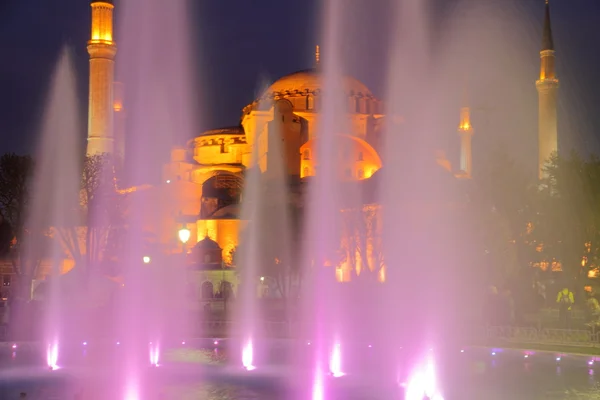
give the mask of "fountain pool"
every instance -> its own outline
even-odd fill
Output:
[[[153,393],[134,392],[129,398],[149,399],[250,400],[273,400],[292,397],[303,389],[291,386],[291,375],[303,374],[301,370],[291,368],[287,357],[298,351],[298,346],[310,347],[309,343],[281,340],[260,344],[262,357],[253,371],[246,371],[239,365],[238,344],[228,340],[216,339],[193,339],[166,349],[161,353],[158,367],[148,366],[140,371],[140,389],[146,380],[152,380]],[[600,393],[597,375],[599,371],[594,357],[558,355],[553,353],[525,352],[517,350],[478,348],[455,348],[432,352],[444,375],[438,377],[444,390],[443,399],[551,399],[596,398]],[[63,352],[64,358],[58,361],[58,370],[50,371],[47,367],[44,351],[36,344],[18,343],[4,343],[0,349],[0,399],[18,399],[21,393],[26,393],[27,399],[93,399],[118,398],[123,389],[111,384],[121,372],[121,343],[80,343]],[[358,357],[346,363],[346,374],[340,377],[326,376],[327,398],[355,400],[403,399],[405,395],[403,385],[385,383],[378,379],[377,357],[373,355],[377,350],[375,345],[359,344],[353,353]]]

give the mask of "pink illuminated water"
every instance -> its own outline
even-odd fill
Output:
[[[425,362],[417,365],[412,373],[406,386],[405,400],[422,400],[424,397],[432,400],[443,400],[443,398],[439,391],[435,369],[435,365],[431,356],[429,356]]]
[[[56,370],[59,357],[60,344],[67,333],[65,315],[74,299],[66,297],[59,278],[63,253],[58,237],[58,230],[64,232],[79,222],[72,214],[78,203],[79,165],[77,154],[80,148],[79,138],[78,103],[75,78],[70,52],[65,49],[61,54],[53,75],[49,91],[48,104],[44,117],[41,137],[38,149],[30,200],[26,228],[30,233],[25,238],[20,262],[24,274],[23,279],[27,283],[36,276],[39,260],[49,256],[52,266],[46,285],[45,299],[47,307],[43,322],[43,339],[47,349],[47,366]],[[54,227],[54,237],[47,250],[41,250],[47,247],[43,233],[50,226]],[[22,287],[28,293],[32,287]]]
[[[240,237],[240,279],[234,313],[235,361],[236,373],[257,370],[251,376],[261,374],[268,334],[264,329],[265,312],[257,292],[265,275],[274,282],[269,288],[282,300],[290,334],[302,344],[294,352],[286,382],[294,387],[308,388],[296,397],[324,400],[339,381],[363,379],[363,372],[383,381],[404,382],[406,400],[444,400],[433,356],[415,356],[425,344],[454,340],[455,328],[460,325],[454,311],[461,309],[459,294],[470,293],[458,282],[454,243],[460,223],[438,205],[453,195],[446,184],[452,177],[435,164],[436,141],[449,129],[436,118],[438,97],[434,91],[442,82],[435,67],[450,65],[447,54],[441,61],[434,59],[426,0],[395,1],[391,39],[389,45],[390,65],[385,96],[388,117],[380,119],[383,167],[372,179],[369,194],[362,184],[341,184],[337,163],[345,138],[354,129],[348,118],[348,99],[345,90],[347,31],[354,29],[345,0],[325,0],[323,14],[323,51],[319,68],[322,89],[319,118],[310,122],[317,138],[314,155],[320,173],[302,183],[306,187],[301,225],[295,227],[289,206],[291,181],[285,156],[291,153],[280,136],[286,133],[274,126],[256,135],[250,167],[244,172],[245,188],[241,220],[250,221]],[[163,352],[171,341],[185,346],[192,324],[204,317],[187,309],[183,293],[187,283],[185,258],[162,258],[164,254],[147,255],[148,244],[143,239],[146,228],[169,234],[175,242],[179,226],[198,215],[183,215],[156,186],[148,198],[134,193],[128,197],[128,224],[122,276],[125,282],[116,293],[112,310],[95,318],[84,312],[73,313],[82,294],[99,287],[98,281],[89,278],[76,297],[68,297],[58,279],[49,279],[48,308],[44,329],[47,366],[54,370],[60,362],[67,335],[89,349],[96,338],[84,335],[100,326],[116,327],[109,341],[117,345],[124,362],[110,382],[125,400],[140,400],[159,385],[146,377],[149,366],[164,366]],[[120,5],[118,73],[128,92],[126,183],[133,185],[146,181],[150,170],[163,163],[164,149],[183,142],[196,134],[193,108],[188,37],[191,31],[183,1],[145,0],[129,0]],[[29,223],[71,228],[76,224],[70,218],[77,202],[80,177],[76,89],[69,55],[63,54],[54,75],[40,149],[39,162]],[[351,271],[350,281],[340,285],[336,269],[340,248],[341,209],[359,211],[374,195],[384,217],[380,240],[385,251],[385,284],[378,282],[379,271]],[[380,370],[350,373],[349,365],[364,353],[372,354]],[[54,245],[51,257],[55,265],[51,277],[58,278],[62,253]],[[275,101],[263,105],[273,113],[275,123],[286,104]],[[155,220],[157,215],[181,215],[165,226]],[[76,275],[87,266],[75,265],[74,281],[92,273]],[[269,147],[259,160],[259,144]],[[367,228],[358,228],[359,237]]]
[[[123,83],[126,92],[127,126],[126,160],[124,165],[127,186],[143,184],[161,172],[159,166],[166,161],[164,149],[183,144],[195,131],[197,112],[194,107],[191,89],[193,61],[190,55],[190,30],[188,6],[186,2],[170,2],[167,7],[164,1],[152,0],[131,0],[117,5],[118,23],[115,36],[119,47],[116,66],[117,79]],[[161,361],[164,344],[188,336],[193,322],[189,317],[192,313],[186,301],[187,273],[184,256],[168,257],[151,242],[163,239],[147,239],[147,232],[166,232],[171,238],[170,242],[177,243],[179,230],[185,218],[191,217],[174,208],[167,191],[172,187],[162,184],[153,189],[153,193],[141,192],[128,197],[128,221],[130,226],[127,239],[128,264],[124,273],[125,285],[120,298],[117,319],[118,335],[125,360],[123,385],[127,390],[127,397],[142,398],[152,392],[155,382],[142,379],[149,365],[158,366]],[[165,224],[155,219],[157,215],[182,215],[181,219],[175,219]],[[150,263],[142,263],[143,258],[149,256]]]
[[[53,343],[49,343],[47,346],[47,363],[48,367],[54,370],[58,369],[58,352],[59,350],[58,343],[59,342],[55,341]]]
[[[330,372],[333,377],[340,377],[345,375],[342,371],[342,360],[341,343],[336,342],[333,347],[330,358],[329,367]]]
[[[324,385],[324,377],[323,372],[319,365],[314,367],[314,372],[312,388],[312,400],[325,400]]]
[[[244,346],[242,352],[242,363],[245,369],[249,371],[253,371],[256,367],[253,365],[254,357],[253,358],[254,350],[252,340],[248,340]]]
[[[158,366],[159,364],[160,352],[160,347],[158,342],[151,342],[149,345],[149,360],[151,365],[154,366]]]

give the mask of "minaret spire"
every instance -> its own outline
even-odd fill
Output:
[[[545,7],[544,24],[540,54],[541,61],[539,78],[536,82],[536,87],[538,91],[539,106],[538,117],[538,141],[539,147],[538,176],[541,180],[545,175],[544,171],[546,163],[553,153],[558,152],[557,115],[557,95],[559,84],[555,70],[555,51],[551,27],[550,10],[549,1],[545,0]]]
[[[112,0],[91,0],[92,16],[91,36],[87,47],[90,58],[88,128],[87,154],[92,155],[106,153],[113,153],[115,149],[113,124],[114,112],[114,61],[117,50],[113,35],[113,7]]]
[[[542,43],[542,50],[554,50],[554,46],[551,27],[549,1],[545,0],[545,12],[544,23]]]
[[[315,52],[315,66],[318,67],[319,67],[320,63],[320,46],[318,45],[316,45]]]
[[[461,172],[459,176],[468,179],[472,177],[472,139],[474,132],[470,116],[470,109],[468,101],[468,88],[466,82],[463,91],[462,105],[460,113],[460,121],[458,131],[461,140],[460,157],[460,168]]]

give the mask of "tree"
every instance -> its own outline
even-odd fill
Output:
[[[538,217],[537,211],[538,205],[537,188],[534,184],[533,177],[528,175],[525,169],[514,160],[503,146],[497,146],[498,150],[493,152],[481,169],[481,173],[474,178],[473,189],[469,194],[470,201],[469,206],[473,222],[475,249],[481,256],[480,260],[488,269],[488,283],[496,285],[504,285],[517,276],[530,270],[535,244],[531,227],[536,224]]]
[[[25,215],[29,199],[30,186],[33,169],[33,160],[28,156],[20,156],[13,153],[8,153],[0,157],[0,214],[3,220],[9,224],[12,230],[12,234],[18,244],[23,233],[23,228],[25,221]]]
[[[98,266],[106,252],[118,252],[117,242],[122,239],[124,224],[124,208],[123,195],[118,192],[118,160],[108,154],[86,156],[83,167],[81,181],[79,209],[74,211],[75,215],[66,226],[55,227],[55,231],[66,249],[75,262],[75,266],[84,267],[88,270]]]
[[[29,200],[30,187],[33,170],[33,160],[28,156],[20,156],[13,153],[8,153],[0,157],[0,214],[3,220],[10,228],[10,241],[14,240],[14,244],[12,247],[12,257],[14,269],[17,274],[22,273],[18,259],[20,254],[19,250],[22,246],[25,232],[24,226],[26,217],[26,212]]]
[[[568,157],[560,157],[555,154],[550,159],[545,171],[547,176],[544,180],[540,190],[540,196],[539,219],[535,231],[547,259],[554,259],[560,261],[567,283],[587,277],[589,268],[594,266],[600,252],[600,160],[593,156],[588,159],[584,159],[573,151]]]
[[[14,272],[18,276],[17,297],[20,291],[25,298],[29,297],[31,280],[35,277],[48,241],[48,231],[39,226],[27,224],[27,215],[30,201],[32,178],[34,167],[33,159],[28,155],[21,156],[10,152],[0,157],[0,214],[2,218],[3,232],[3,243],[7,238],[10,242],[10,257]]]

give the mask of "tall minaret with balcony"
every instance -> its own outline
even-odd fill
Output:
[[[548,0],[545,1],[545,16],[542,43],[542,47],[540,53],[541,61],[540,76],[536,83],[536,87],[539,95],[538,134],[539,151],[538,170],[538,175],[540,179],[545,177],[544,166],[552,154],[558,151],[557,118],[557,96],[559,84],[555,71],[555,53],[550,20],[550,10]]]
[[[91,38],[87,47],[90,58],[89,96],[87,154],[90,155],[106,153],[111,153],[115,152],[114,127],[114,61],[117,50],[113,37],[113,7],[112,0],[105,0],[101,1],[93,0],[91,4],[92,16]]]
[[[468,105],[467,97],[465,88],[465,95],[463,101],[463,106],[460,112],[460,122],[458,128],[458,132],[460,139],[460,168],[459,177],[468,179],[472,177],[472,139],[474,132],[470,116],[470,109]]]

